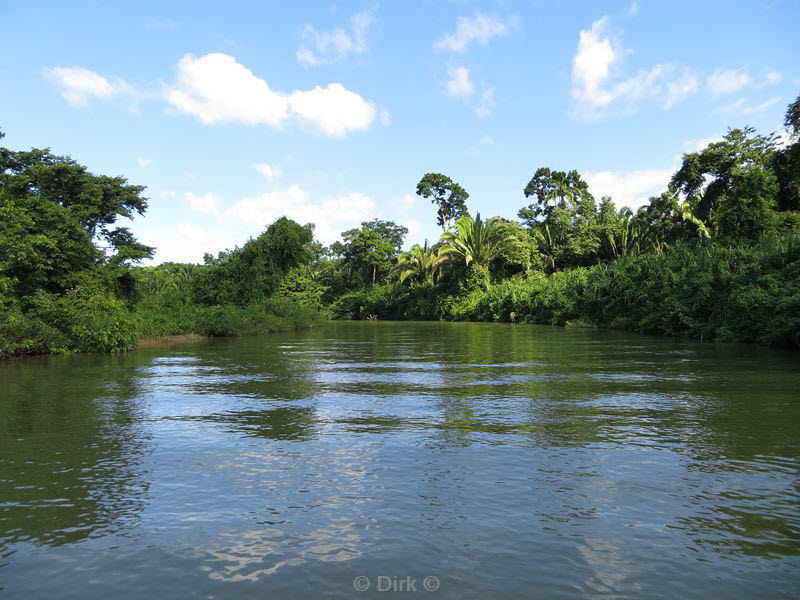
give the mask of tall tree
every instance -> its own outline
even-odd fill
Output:
[[[774,136],[757,135],[752,127],[741,129],[730,129],[721,141],[709,144],[706,148],[698,152],[684,154],[681,166],[671,179],[669,186],[670,191],[683,194],[692,215],[704,223],[706,227],[714,228],[718,211],[730,195],[736,179],[749,167],[767,167],[772,163],[775,143]]]
[[[72,286],[77,273],[99,267],[112,267],[112,276],[118,279],[125,275],[127,265],[152,256],[154,249],[137,241],[127,227],[113,227],[119,217],[132,218],[145,212],[148,203],[142,195],[143,187],[128,184],[124,178],[95,175],[68,157],[57,156],[46,150],[14,151],[0,146],[0,277],[4,277],[8,287],[18,297],[29,295],[40,289],[47,292],[61,293]]]
[[[395,258],[402,246],[403,240],[409,229],[390,221],[374,220],[361,223],[361,227],[349,230],[342,233],[344,244],[336,248],[342,255],[349,269],[351,287],[359,278],[363,284],[369,282],[374,285],[377,281],[379,274],[387,275],[393,264]]]
[[[526,198],[533,197],[536,201],[521,209],[518,213],[518,217],[530,227],[534,226],[537,222],[548,219],[556,207],[575,210],[578,204],[579,199],[589,197],[588,185],[576,170],[567,172],[552,170],[546,167],[540,167],[523,190]]]
[[[438,205],[437,224],[442,227],[443,231],[447,230],[451,221],[456,220],[467,213],[466,201],[470,195],[460,185],[441,173],[426,173],[417,185],[416,194],[426,198],[432,198],[432,203]]]
[[[779,186],[778,199],[778,208],[782,211],[800,211],[800,95],[788,108],[785,116],[784,125],[789,135],[789,139],[787,145],[776,153],[774,167]]]

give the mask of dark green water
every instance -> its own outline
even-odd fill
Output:
[[[310,332],[156,348],[118,356],[43,357],[0,364],[0,596],[34,598],[286,598],[422,596],[446,598],[800,598],[800,355],[755,347],[699,344],[609,332],[485,324],[344,323],[330,324]],[[380,588],[400,589],[409,576],[417,592],[380,592]],[[368,592],[354,591],[356,577],[368,577]],[[439,580],[436,593],[423,588],[429,575]]]

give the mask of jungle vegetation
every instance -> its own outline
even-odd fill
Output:
[[[579,172],[539,167],[521,191],[525,201],[514,220],[469,213],[466,190],[443,173],[426,173],[415,190],[437,206],[437,223],[444,231],[436,243],[415,244],[403,252],[407,228],[378,218],[342,233],[341,240],[326,247],[313,239],[313,228],[282,217],[241,247],[205,257],[202,265],[166,263],[156,266],[138,266],[155,252],[116,221],[143,215],[148,207],[143,188],[118,177],[95,175],[71,159],[43,150],[15,151],[0,147],[0,356],[41,352],[125,350],[142,338],[192,332],[207,335],[236,335],[307,326],[322,318],[475,320],[600,326],[708,340],[752,342],[800,347],[800,96],[788,108],[784,122],[789,138],[779,145],[776,134],[763,135],[750,128],[730,129],[722,140],[685,155],[665,190],[636,212],[615,206],[612,197],[594,198]]]

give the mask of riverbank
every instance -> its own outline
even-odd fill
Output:
[[[108,299],[91,307],[69,302],[74,299],[68,295],[52,302],[45,307],[35,307],[27,312],[11,309],[0,314],[0,360],[28,355],[75,352],[119,352],[141,347],[189,342],[213,336],[226,337],[256,335],[309,328],[321,321],[323,317],[318,311],[282,298],[272,298],[263,303],[246,306],[224,305],[204,306],[188,303],[163,303],[159,299],[144,301],[128,309],[123,303]]]
[[[400,284],[387,284],[344,295],[333,304],[333,316],[342,319],[362,319],[374,314],[380,319],[424,319],[458,321],[506,322],[561,325],[571,323],[707,341],[740,342],[800,348],[800,236],[792,232],[765,236],[753,245],[728,246],[714,243],[677,246],[664,254],[642,254],[588,267],[563,270],[548,275],[537,271],[503,280],[490,286],[448,293],[433,286],[407,286]]]

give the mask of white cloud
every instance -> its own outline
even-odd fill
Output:
[[[317,202],[312,202],[307,192],[297,185],[292,185],[287,188],[274,190],[255,196],[242,198],[223,213],[223,219],[231,223],[252,224],[269,224],[282,216],[286,216],[302,224],[311,222],[315,224],[315,237],[326,244],[337,240],[340,232],[374,215],[375,205],[371,198],[363,194],[355,192],[340,196],[324,198]]]
[[[201,241],[207,238],[207,233],[205,229],[199,226],[191,224],[178,224],[177,229],[180,234],[192,241]]]
[[[492,137],[488,135],[484,135],[479,142],[479,145],[492,145],[496,142],[495,141]]]
[[[123,80],[117,77],[109,79],[91,70],[81,67],[56,67],[44,69],[44,76],[61,88],[61,94],[71,106],[84,106],[88,104],[89,100],[94,98],[107,99],[122,94],[135,95],[133,88]]]
[[[475,42],[486,44],[493,38],[505,35],[508,30],[507,25],[497,18],[493,16],[478,13],[471,19],[460,16],[455,33],[447,33],[433,45],[435,49],[441,51],[461,53],[465,52],[471,43]]]
[[[631,16],[636,16],[638,13],[639,8],[636,0],[633,0],[629,8],[629,12]]]
[[[588,183],[590,192],[598,199],[604,196],[610,196],[618,208],[625,206],[635,210],[647,203],[649,197],[657,195],[666,190],[667,185],[673,173],[673,168],[668,169],[657,169],[626,171],[603,171],[586,174],[585,179]]]
[[[755,113],[762,112],[770,108],[780,102],[780,97],[774,97],[754,106],[748,105],[747,101],[743,98],[740,98],[733,102],[722,106],[716,109],[721,112],[726,112],[744,115]]]
[[[325,135],[339,137],[351,131],[367,129],[376,117],[375,106],[357,94],[346,89],[340,83],[332,83],[323,88],[319,86],[307,91],[296,90],[289,94],[271,90],[266,82],[227,54],[214,53],[196,58],[190,54],[185,55],[178,64],[178,81],[166,93],[168,101],[180,111],[197,118],[204,123],[237,122],[249,125],[264,125],[281,128],[289,119],[297,120]]]
[[[237,242],[241,243],[241,235],[226,240],[219,231],[210,231],[198,225],[187,223],[179,223],[175,228],[148,235],[144,234],[139,236],[143,243],[156,247],[156,254],[153,259],[147,260],[144,264],[159,264],[165,262],[200,263],[206,252],[214,254],[226,247],[233,247]]]
[[[578,99],[596,105],[605,105],[613,100],[613,95],[601,87],[610,74],[610,67],[617,59],[617,55],[606,32],[608,20],[606,16],[593,23],[591,30],[582,30],[579,35],[578,50],[573,59],[572,79],[573,85],[572,95]]]
[[[416,220],[410,220],[401,224],[408,229],[408,237],[410,238],[415,236],[420,229],[420,222]],[[406,241],[406,245],[409,243]]]
[[[751,77],[744,71],[732,69],[725,70],[717,69],[707,78],[706,83],[708,87],[714,96],[735,92],[752,83]]]
[[[378,117],[380,122],[383,126],[387,126],[391,125],[391,115],[387,108],[381,108],[378,113]]]
[[[414,205],[418,197],[409,193],[405,193],[397,202],[401,208],[405,211],[409,211]]]
[[[696,76],[688,69],[669,64],[658,64],[648,69],[641,69],[634,76],[626,77],[620,75],[620,62],[627,51],[612,39],[608,30],[608,17],[603,17],[593,23],[591,29],[580,31],[577,51],[573,58],[572,75],[572,95],[577,103],[577,115],[587,117],[597,117],[615,101],[626,100],[630,109],[634,100],[650,97],[667,109],[671,108],[674,104],[697,92],[699,84]]]
[[[451,67],[449,70],[449,78],[446,84],[447,93],[451,96],[463,99],[468,99],[475,94],[474,88],[469,78],[470,71],[468,67],[461,66],[459,67]]]
[[[480,100],[474,108],[476,115],[480,118],[485,118],[491,115],[495,104],[494,97],[495,88],[492,87],[484,89],[481,95]]]
[[[138,166],[141,168],[147,168],[151,167],[153,163],[152,159],[144,158],[139,158],[137,161]]]
[[[348,30],[338,27],[328,31],[319,31],[311,25],[306,25],[303,32],[304,43],[298,50],[296,54],[299,63],[311,66],[346,60],[350,55],[360,55],[369,51],[366,35],[374,17],[374,10],[369,10],[354,15],[349,19]]]
[[[762,112],[774,106],[780,102],[780,97],[773,97],[755,106],[742,108],[742,114],[749,114],[753,113]]]
[[[771,71],[766,73],[762,81],[759,85],[759,87],[764,87],[777,84],[781,82],[783,78],[782,73],[775,71]]]
[[[365,130],[374,121],[376,114],[375,106],[357,94],[346,89],[340,83],[333,83],[324,88],[318,86],[308,91],[295,91],[289,97],[289,103],[293,114],[302,122],[328,136],[340,137],[352,130]]]
[[[479,118],[484,118],[491,115],[494,104],[494,87],[488,87],[482,86],[482,90],[476,103],[473,99],[477,92],[475,87],[470,78],[470,72],[469,68],[462,66],[458,67],[449,67],[448,72],[449,78],[446,83],[445,88],[447,94],[463,101],[466,105],[471,107]]]
[[[666,86],[667,96],[665,103],[665,108],[669,109],[675,104],[692,95],[699,90],[699,83],[696,77],[688,72],[684,72],[682,76],[674,81],[668,82]]]
[[[191,192],[185,194],[185,198],[189,203],[192,209],[200,213],[216,215],[219,214],[219,201],[218,197],[211,193],[207,193],[201,196],[198,196]]]
[[[279,167],[271,165],[267,163],[258,163],[253,165],[256,170],[263,176],[269,180],[279,179],[283,174],[283,170]]]
[[[686,152],[698,152],[704,150],[709,145],[723,140],[723,136],[720,134],[716,134],[708,137],[695,140],[689,140],[683,144]]]

